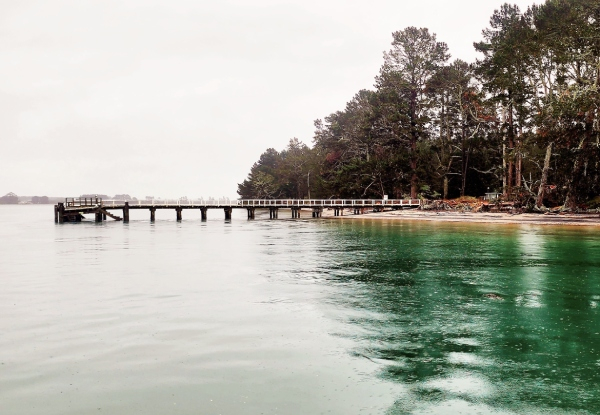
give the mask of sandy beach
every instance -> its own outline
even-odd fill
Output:
[[[504,224],[558,225],[565,226],[600,226],[600,214],[543,214],[525,213],[521,214],[499,213],[480,213],[447,211],[439,212],[415,210],[404,210],[377,212],[371,212],[359,215],[354,215],[351,209],[344,210],[343,216],[334,216],[333,210],[326,210],[322,213],[324,218],[353,220],[353,219],[396,220],[411,220],[445,222],[491,223]]]

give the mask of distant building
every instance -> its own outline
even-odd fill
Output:
[[[118,194],[113,197],[114,200],[125,201],[130,201],[134,199],[128,194]]]

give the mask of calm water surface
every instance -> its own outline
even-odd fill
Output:
[[[113,222],[54,225],[52,206],[0,206],[0,414],[453,414],[596,414],[600,412],[600,236],[597,228],[540,227],[369,221],[268,220],[268,213],[248,222],[244,212],[235,212],[232,222],[224,222],[222,211],[209,211],[209,221],[200,222],[200,212],[184,211],[184,222],[175,222],[175,213],[158,211],[156,224],[148,222],[148,212],[133,211],[130,224]]]

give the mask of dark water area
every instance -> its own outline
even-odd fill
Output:
[[[0,414],[598,414],[600,405],[600,234],[595,227],[558,227],[354,220],[314,220],[268,219],[268,212],[249,222],[241,210],[227,223],[221,211],[209,211],[209,220],[201,223],[200,212],[184,212],[184,220],[176,223],[173,212],[157,212],[157,222],[149,223],[146,212],[133,211],[130,223],[112,222],[55,225],[51,206],[0,206]]]

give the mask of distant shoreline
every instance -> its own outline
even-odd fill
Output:
[[[544,214],[524,213],[520,214],[498,213],[483,213],[443,211],[438,212],[415,210],[406,210],[375,212],[358,215],[354,215],[349,211],[345,211],[343,216],[333,216],[333,211],[324,210],[322,218],[349,220],[359,220],[363,219],[405,221],[424,221],[453,223],[476,223],[534,225],[589,226],[600,226],[600,214]]]

